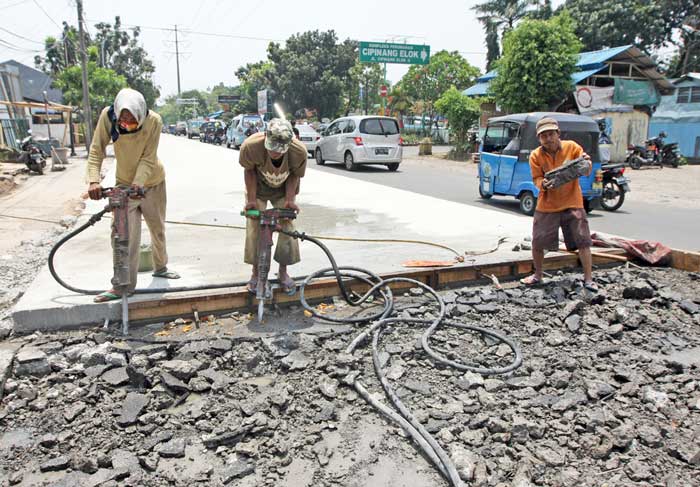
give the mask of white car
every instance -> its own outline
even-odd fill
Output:
[[[310,125],[306,124],[297,124],[296,127],[299,132],[299,140],[305,145],[308,152],[312,157],[314,156],[318,141],[321,137],[319,133]]]
[[[347,170],[356,170],[361,164],[377,164],[386,165],[390,171],[396,171],[402,161],[402,139],[400,134],[398,121],[394,118],[377,116],[350,116],[334,120],[322,134],[315,151],[315,157],[317,164],[322,165],[327,161],[343,162]]]

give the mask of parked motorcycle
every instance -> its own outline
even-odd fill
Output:
[[[46,166],[46,159],[48,156],[42,149],[33,139],[31,133],[20,142],[20,154],[18,158],[18,161],[25,164],[29,170],[43,175],[43,171]]]
[[[216,129],[212,137],[212,143],[215,144],[222,145],[225,141],[225,134],[223,129]]]
[[[631,191],[629,184],[629,179],[624,176],[625,165],[620,163],[617,164],[611,163],[600,166],[603,172],[603,192],[600,200],[600,204],[603,209],[609,211],[615,211],[621,207],[624,202],[625,197],[625,193]]]
[[[657,166],[662,169],[664,165],[669,165],[675,168],[679,166],[679,159],[678,143],[671,143],[667,144],[663,141],[667,136],[666,132],[661,131],[658,136],[645,141],[644,146],[634,145],[629,145],[627,154],[626,163],[633,169],[639,169],[643,166]]]
[[[680,163],[680,157],[678,143],[674,141],[673,143],[663,144],[660,155],[662,164],[665,165],[669,165],[674,168],[678,167]]]
[[[644,166],[658,166],[659,168],[663,168],[661,161],[658,155],[659,151],[658,147],[655,143],[656,138],[645,140],[644,145],[629,145],[625,162],[628,165],[633,169],[637,170]]]

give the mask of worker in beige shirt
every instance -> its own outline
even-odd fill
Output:
[[[96,200],[101,198],[101,168],[107,145],[112,141],[116,160],[116,184],[144,190],[144,197],[134,197],[130,200],[128,213],[130,292],[136,287],[141,235],[141,216],[145,220],[150,232],[155,272],[152,276],[171,279],[180,278],[179,274],[167,268],[167,256],[165,235],[166,195],[165,172],[157,153],[162,124],[161,117],[156,113],[148,110],[143,95],[136,90],[125,88],[118,93],[112,106],[106,108],[101,112],[90,147],[87,172],[89,198]],[[113,288],[95,297],[95,302],[103,302],[121,298]]]
[[[295,139],[291,123],[282,119],[271,119],[264,133],[260,132],[249,136],[241,147],[239,162],[244,169],[244,179],[246,191],[246,210],[257,209],[261,211],[265,210],[269,202],[273,208],[288,208],[300,212],[295,200],[299,190],[300,179],[304,176],[307,162],[307,152],[305,147],[300,141]],[[278,277],[281,289],[290,296],[296,293],[296,283],[288,274],[287,267],[300,261],[299,241],[281,232],[277,239],[274,259],[279,265]],[[244,252],[244,262],[252,265],[252,274],[247,286],[249,292],[255,293],[258,274],[258,263],[257,246],[259,238],[259,224],[247,218],[246,227],[246,238]],[[287,232],[295,231],[291,221],[283,221],[280,226]]]

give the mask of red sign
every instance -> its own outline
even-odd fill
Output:
[[[383,85],[380,89],[380,96],[382,97],[386,97],[387,95],[387,86]]]

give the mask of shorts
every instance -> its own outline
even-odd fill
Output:
[[[564,238],[565,244],[567,250],[573,250],[585,248],[590,248],[592,244],[588,222],[585,210],[581,208],[572,208],[557,212],[542,212],[536,211],[533,220],[533,237],[532,246],[534,250],[551,250],[555,251],[559,249],[559,228],[561,227]]]

